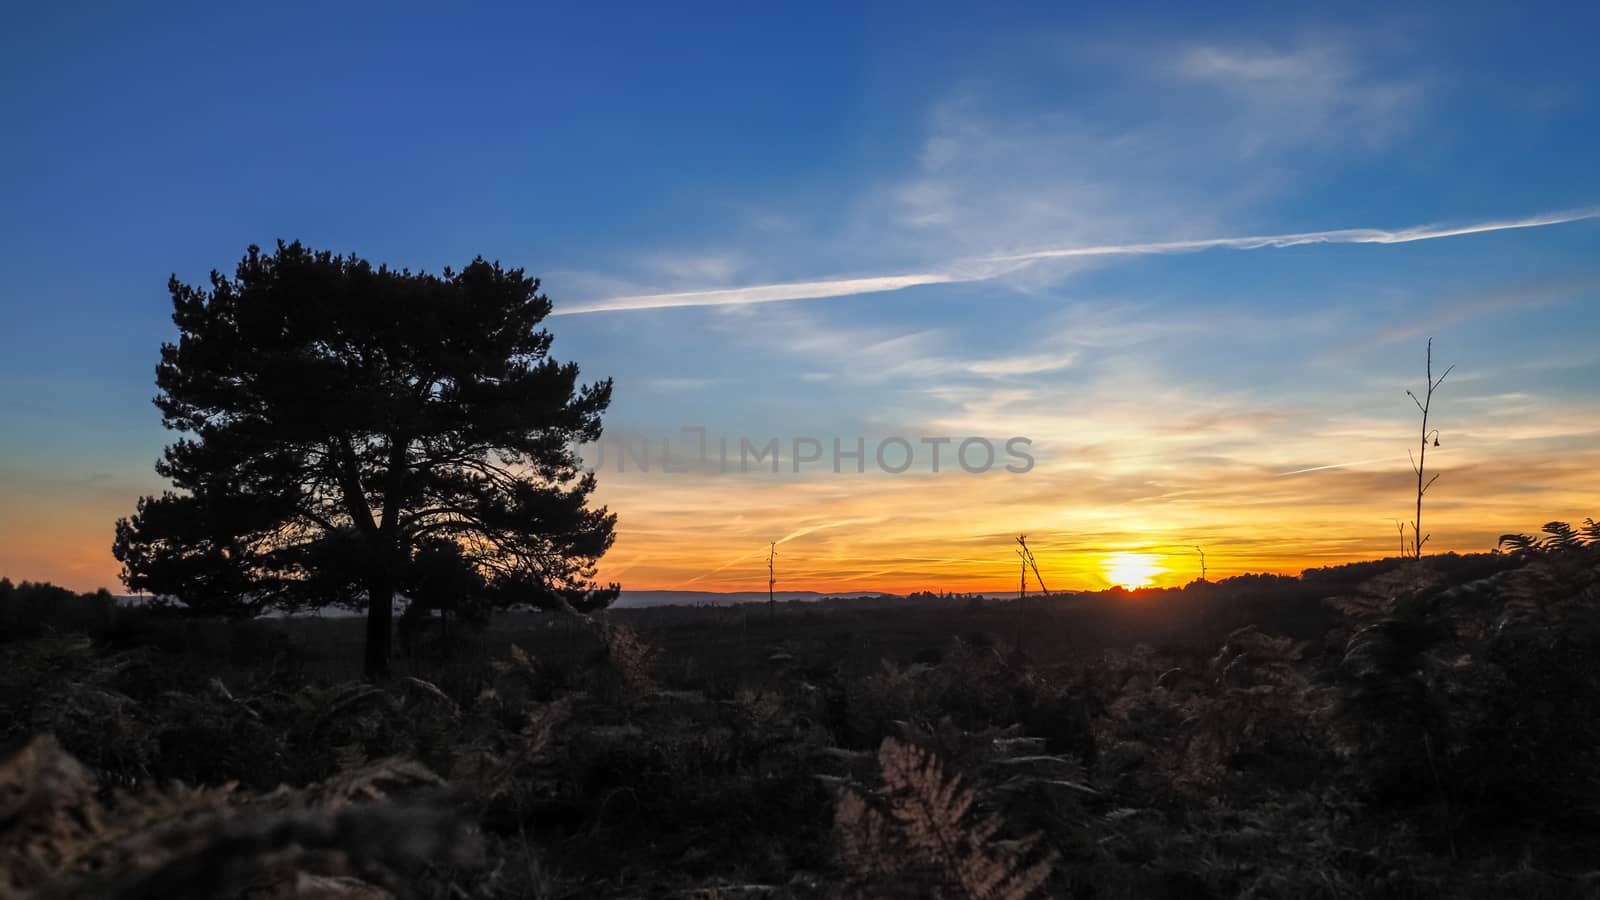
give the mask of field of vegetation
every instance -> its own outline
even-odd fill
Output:
[[[360,620],[206,620],[125,608],[37,585],[0,583],[0,897],[505,898],[606,897],[1586,897],[1600,892],[1600,547],[1593,529],[1511,544],[1511,552],[1379,562],[1154,590],[1016,601],[859,599],[754,607],[615,610],[588,620],[557,612],[501,615],[486,629],[427,634],[386,680],[361,680]]]

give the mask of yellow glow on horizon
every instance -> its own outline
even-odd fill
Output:
[[[1102,564],[1105,576],[1112,584],[1131,589],[1150,586],[1158,575],[1165,571],[1157,557],[1149,554],[1130,552],[1119,552],[1107,556]]]
[[[1152,418],[1190,415],[1179,410],[1127,411],[1115,397],[1071,420],[1027,411],[996,421],[982,416],[935,423],[943,434],[1028,434],[1053,453],[1026,475],[911,472],[896,476],[823,466],[801,472],[664,476],[660,470],[619,472],[615,460],[600,473],[595,502],[618,513],[617,540],[598,566],[599,582],[619,581],[625,590],[766,591],[768,546],[778,541],[777,589],[821,592],[950,590],[1012,595],[1020,586],[1015,537],[1026,533],[1050,591],[1181,584],[1201,575],[1196,543],[1204,546],[1211,581],[1253,571],[1295,575],[1302,570],[1397,555],[1394,519],[1413,514],[1416,478],[1405,461],[1318,468],[1315,464],[1381,459],[1393,446],[1392,428],[1363,414],[1307,430],[1305,416],[1240,414],[1173,429]],[[1542,523],[1600,515],[1600,445],[1587,438],[1600,431],[1600,414],[1591,408],[1538,408],[1539,415],[1463,417],[1472,437],[1428,454],[1444,477],[1429,495],[1425,518],[1429,553],[1489,551],[1504,532],[1537,532]],[[121,589],[110,550],[112,522],[133,511],[139,495],[159,492],[162,484],[140,464],[113,470],[113,480],[71,479],[46,464],[8,460],[0,468],[0,577],[53,581],[76,590]]]

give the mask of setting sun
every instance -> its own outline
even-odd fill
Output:
[[[1165,571],[1156,557],[1148,554],[1128,552],[1119,552],[1106,557],[1103,566],[1104,576],[1114,585],[1119,585],[1130,589],[1149,586],[1153,583],[1155,576]]]

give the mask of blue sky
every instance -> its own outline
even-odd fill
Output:
[[[1201,540],[1216,545],[1212,569],[1280,568],[1385,553],[1406,505],[1408,401],[1427,337],[1457,370],[1441,399],[1437,548],[1486,549],[1496,533],[1600,512],[1593,387],[1600,382],[1600,221],[1583,218],[1600,203],[1593,9],[1530,15],[1517,8],[1340,6],[1338,19],[1271,6],[1203,14],[1185,5],[1084,9],[809,5],[752,17],[748,7],[563,9],[371,5],[139,8],[67,4],[15,13],[0,42],[0,79],[11,121],[0,176],[0,573],[89,587],[114,581],[110,522],[161,485],[149,467],[167,438],[150,400],[158,344],[172,336],[165,279],[230,269],[247,245],[287,238],[412,268],[441,269],[481,254],[538,273],[558,307],[556,353],[617,381],[613,434],[674,435],[686,424],[733,436],[1030,435],[1040,465],[1019,477],[801,473],[745,478],[612,472],[601,485],[622,526],[604,573],[637,587],[747,587],[765,581],[746,548],[788,537],[798,587],[985,586],[1011,578],[1004,534],[1031,529],[1064,578],[1094,587],[1103,554],[1147,552],[1179,581],[1191,574],[1163,554]],[[1242,250],[1227,239],[1311,234]]]

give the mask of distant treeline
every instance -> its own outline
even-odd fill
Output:
[[[117,613],[117,599],[105,588],[92,593],[81,594],[49,583],[24,581],[15,585],[7,578],[0,578],[0,640],[12,640],[37,636],[48,631],[102,634],[112,627]]]
[[[1135,599],[1140,600],[1177,599],[1187,596],[1212,596],[1219,592],[1240,596],[1320,594],[1330,595],[1347,592],[1373,578],[1393,571],[1411,561],[1409,557],[1388,558],[1305,569],[1299,576],[1264,573],[1243,574],[1212,581],[1197,580],[1181,586],[1129,589],[1118,586],[1099,591],[1065,590],[1044,595],[1029,593],[1028,599],[1035,602],[1111,600]],[[904,595],[884,594],[843,597],[825,596],[818,602],[832,606],[869,608],[902,604],[1007,602],[1016,598],[1002,593],[966,593],[919,591]],[[1511,554],[1495,552],[1462,554],[1451,552],[1426,557],[1440,576],[1453,583],[1475,580],[1519,565],[1522,561]]]
[[[1048,596],[1030,595],[1029,604],[1095,606],[1111,601],[1108,613],[1132,600],[1137,608],[1155,604],[1169,606],[1169,617],[1203,616],[1225,606],[1230,617],[1284,626],[1303,617],[1302,602],[1351,592],[1364,582],[1403,566],[1408,560],[1399,557],[1308,569],[1300,575],[1248,574],[1212,581],[1195,581],[1181,587],[1128,590],[1120,587],[1098,592],[1055,592]],[[162,608],[121,606],[107,589],[82,594],[48,583],[0,579],[0,641],[28,638],[49,632],[81,633],[116,644],[161,643],[164,637],[179,645],[189,630],[176,630],[155,620],[190,618]],[[870,610],[903,607],[958,606],[974,609],[1011,599],[974,593],[919,591],[912,594],[822,598],[814,604],[821,608]],[[1475,580],[1518,565],[1523,561],[1512,553],[1444,554],[1427,557],[1434,569],[1452,584]]]

